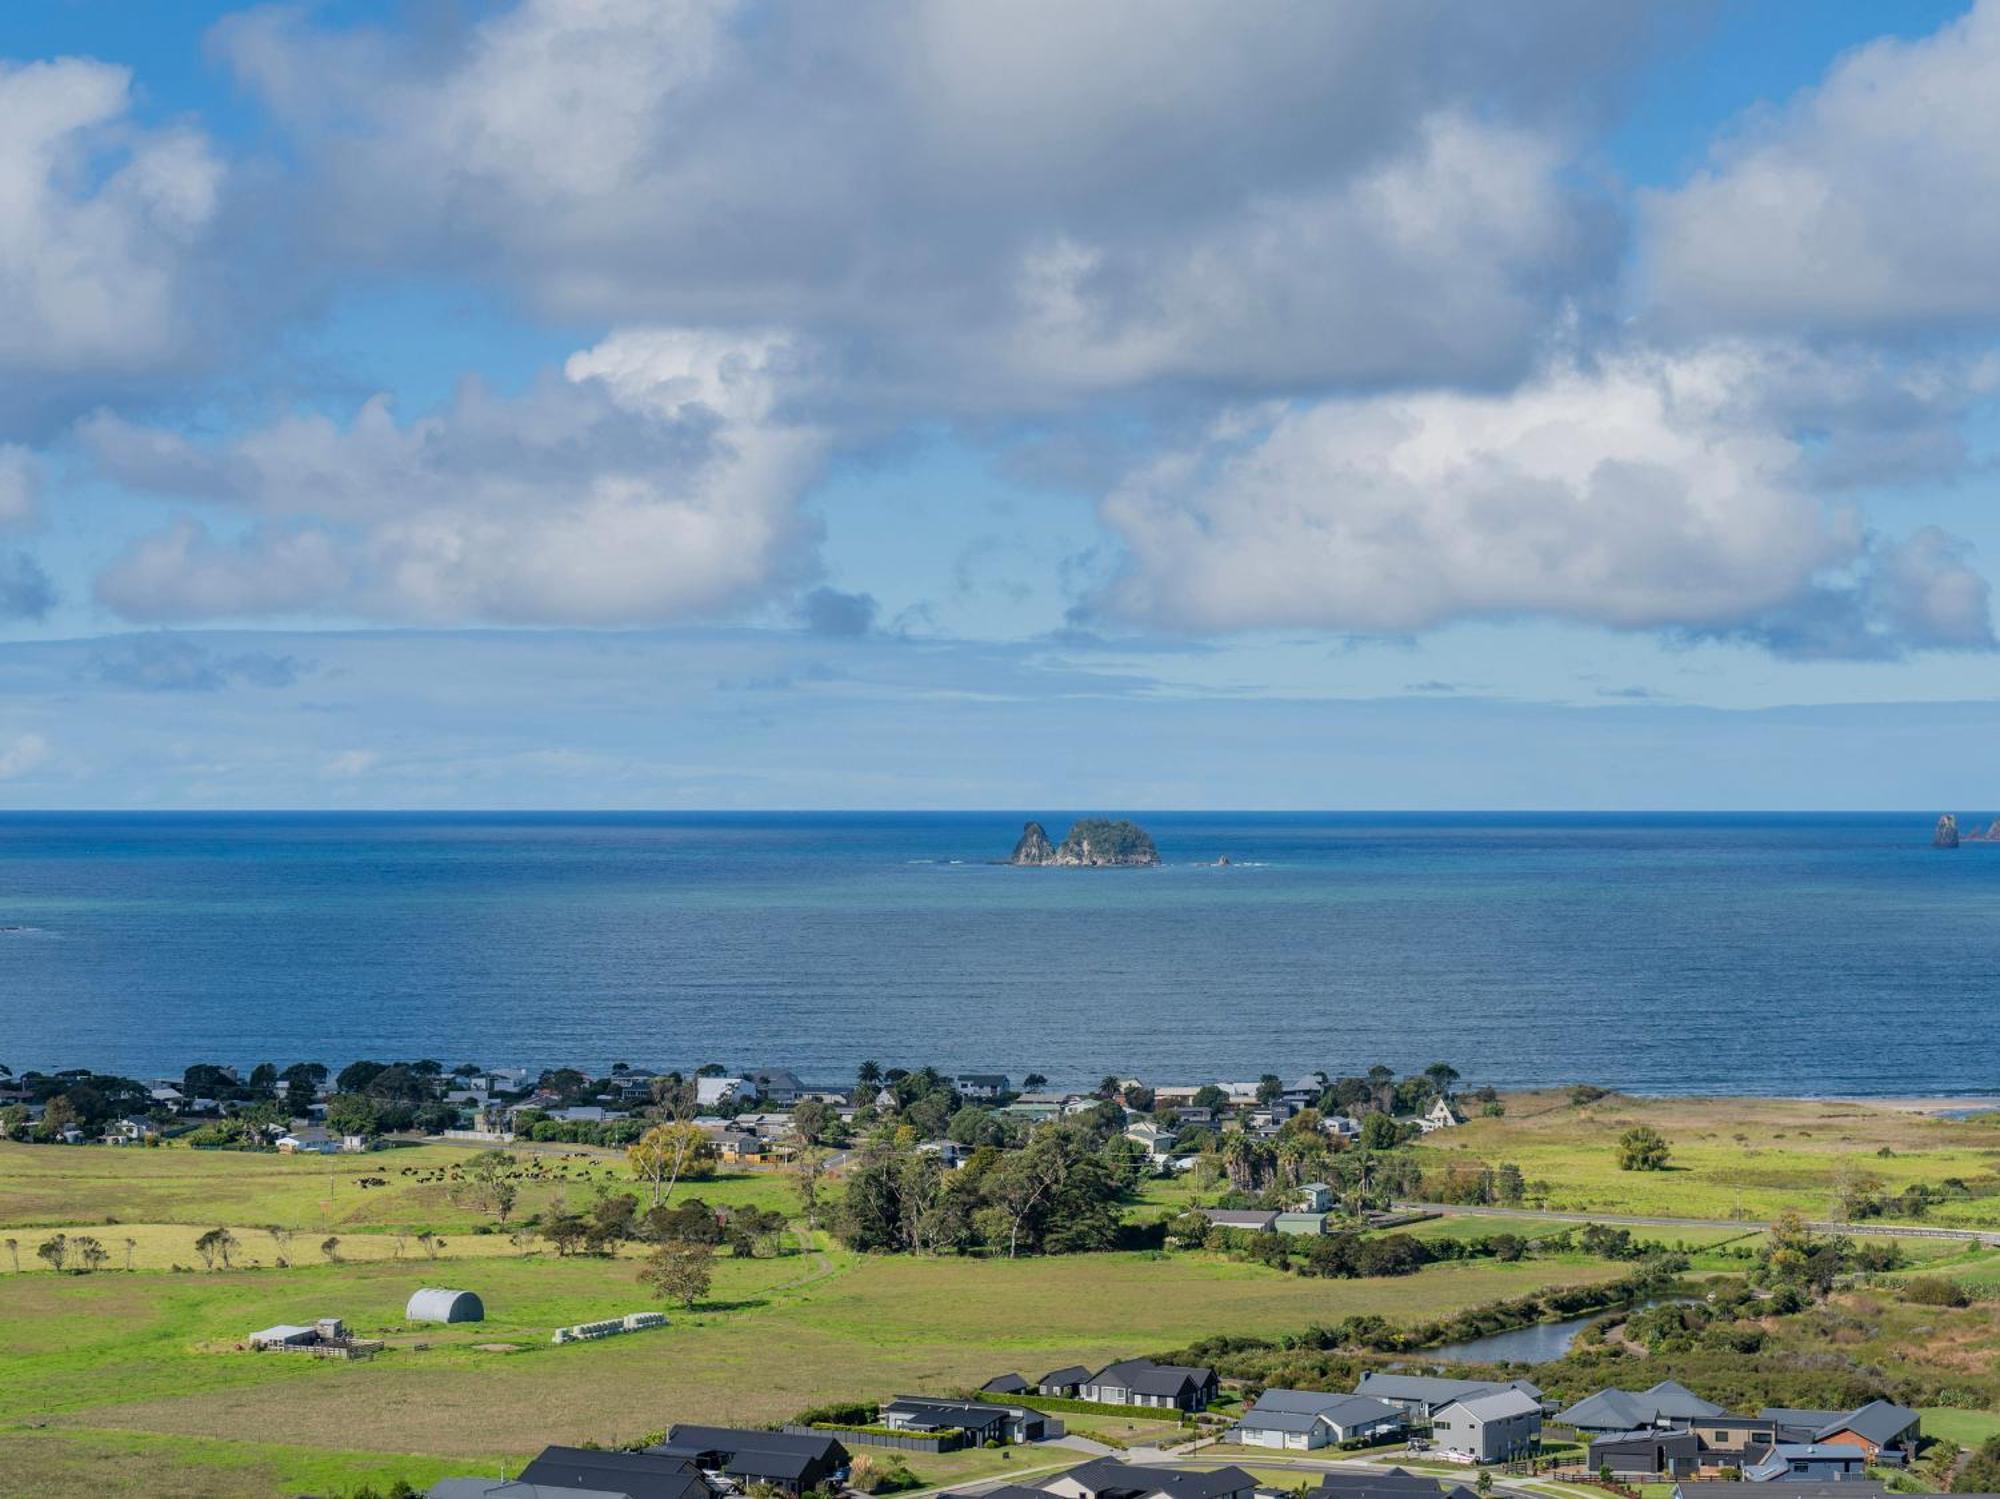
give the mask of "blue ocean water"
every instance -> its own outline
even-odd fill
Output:
[[[1005,868],[1021,813],[881,815],[6,815],[1,827],[0,1063],[177,1073],[187,1062],[416,1057],[505,1064],[791,1065],[810,1080],[845,1080],[862,1058],[1088,1081],[1114,1070],[1165,1082],[1452,1061],[1470,1080],[1515,1085],[1581,1080],[1647,1091],[1926,1093],[2000,1090],[2000,844],[1932,851],[1929,815],[1811,816],[1142,814],[1166,861],[1154,871]],[[1066,814],[1034,813],[1060,837]]]

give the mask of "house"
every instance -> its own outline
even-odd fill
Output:
[[[1295,1212],[1325,1214],[1335,1207],[1335,1192],[1329,1184],[1322,1182],[1311,1182],[1298,1188],[1295,1200]]]
[[[1764,1459],[1779,1439],[1775,1422],[1770,1419],[1723,1414],[1710,1417],[1697,1417],[1687,1423],[1699,1443],[1699,1472],[1706,1474],[1718,1473],[1725,1468],[1742,1469]]]
[[[989,1380],[980,1387],[983,1393],[1006,1395],[1028,1393],[1031,1387],[1025,1379],[1017,1373],[1006,1373]]]
[[[1319,1237],[1327,1233],[1328,1215],[1322,1212],[1284,1212],[1276,1215],[1273,1226],[1278,1233],[1299,1236]]]
[[[1598,1435],[1589,1442],[1587,1464],[1590,1472],[1601,1474],[1608,1470],[1614,1478],[1629,1479],[1695,1473],[1701,1468],[1700,1443],[1692,1431],[1685,1428],[1645,1427],[1626,1432]]]
[[[1361,1377],[1354,1390],[1355,1394],[1371,1396],[1401,1405],[1414,1420],[1429,1417],[1448,1403],[1461,1399],[1503,1390],[1515,1390],[1528,1396],[1539,1404],[1542,1391],[1526,1380],[1499,1382],[1377,1372],[1370,1371]]]
[[[1359,1121],[1350,1115],[1334,1114],[1325,1116],[1322,1122],[1322,1128],[1328,1135],[1344,1141],[1358,1138],[1361,1127]]]
[[[1146,1151],[1149,1157],[1159,1159],[1165,1155],[1164,1147],[1172,1141],[1173,1136],[1171,1131],[1150,1120],[1142,1120],[1127,1125],[1123,1133]]]
[[[919,1153],[935,1157],[945,1168],[955,1170],[966,1164],[974,1153],[974,1148],[949,1139],[942,1138],[920,1143],[916,1148]]]
[[[1456,1127],[1463,1122],[1450,1100],[1440,1097],[1416,1120],[1420,1131],[1427,1134],[1442,1129]]]
[[[292,1346],[297,1347],[309,1346],[318,1339],[318,1331],[313,1325],[280,1324],[249,1334],[245,1341],[250,1347],[259,1349]]]
[[[1043,1492],[1064,1499],[1252,1499],[1256,1485],[1251,1475],[1235,1465],[1198,1471],[1126,1463],[1110,1457],[1098,1459],[1064,1473],[1040,1486]]]
[[[783,1068],[753,1069],[746,1076],[757,1097],[777,1107],[789,1108],[805,1095],[807,1088],[795,1072]]]
[[[1274,1231],[1279,1214],[1271,1211],[1226,1210],[1218,1209],[1198,1209],[1199,1214],[1215,1227],[1256,1232],[1267,1232]]]
[[[1308,1492],[1308,1499],[1475,1499],[1475,1490],[1466,1485],[1393,1467],[1379,1471],[1331,1470],[1321,1475],[1318,1487]]]
[[[1611,1388],[1596,1391],[1552,1418],[1585,1434],[1609,1434],[1632,1432],[1646,1428],[1680,1426],[1695,1419],[1726,1416],[1724,1407],[1702,1399],[1675,1381],[1662,1381],[1643,1391],[1634,1392]]]
[[[1786,1486],[1783,1499],[1887,1499],[1896,1492],[1875,1480],[1850,1479],[1827,1482],[1806,1481]],[[1730,1481],[1680,1481],[1672,1490],[1672,1499],[1731,1499],[1723,1492],[1726,1486],[1739,1499],[1743,1492],[1740,1482]],[[1979,1496],[1979,1499],[1992,1499],[1992,1496]],[[1967,1495],[1956,1499],[1968,1499]]]
[[[1850,1446],[1860,1449],[1869,1461],[1900,1466],[1914,1450],[1920,1435],[1920,1417],[1916,1411],[1879,1399],[1850,1412],[1839,1412],[1770,1407],[1759,1411],[1759,1417],[1775,1423],[1777,1442],[1798,1445],[1827,1445]]]
[[[1742,1470],[1744,1480],[1752,1482],[1815,1482],[1838,1481],[1853,1478],[1865,1479],[1870,1458],[1854,1444],[1779,1443],[1764,1460]]]
[[[991,1101],[1012,1092],[1010,1080],[1006,1075],[962,1073],[956,1075],[953,1080],[957,1092],[966,1099],[981,1101]]]
[[[846,1448],[830,1436],[737,1429],[681,1424],[670,1428],[666,1441],[645,1449],[649,1454],[684,1459],[709,1475],[719,1475],[740,1487],[765,1483],[793,1496],[845,1479],[850,1462]]]
[[[1019,1405],[900,1395],[880,1408],[879,1422],[893,1430],[925,1433],[956,1430],[966,1433],[969,1445],[983,1446],[995,1442],[1009,1444],[1040,1441],[1052,1434],[1048,1428],[1053,1424],[1060,1435],[1061,1425],[1042,1413]]]
[[[1080,1399],[1104,1404],[1145,1406],[1193,1411],[1204,1410],[1217,1394],[1218,1382],[1212,1369],[1157,1364],[1147,1358],[1118,1361],[1088,1377],[1079,1387]]]
[[[335,1154],[341,1149],[340,1141],[325,1128],[318,1126],[303,1126],[280,1136],[276,1142],[276,1148],[280,1153],[293,1154],[309,1153],[318,1154]]]
[[[754,1132],[725,1127],[713,1132],[711,1137],[719,1156],[724,1162],[733,1164],[762,1162],[772,1149],[771,1143]]]
[[[115,1145],[144,1144],[147,1140],[158,1136],[159,1130],[150,1120],[136,1117],[127,1117],[112,1121],[102,1136],[104,1143]]]
[[[1387,1401],[1349,1394],[1267,1389],[1240,1419],[1230,1438],[1246,1445],[1287,1450],[1310,1450],[1388,1435],[1403,1429],[1408,1422],[1403,1408]]]
[[[1079,1365],[1061,1368],[1045,1374],[1037,1381],[1036,1392],[1043,1396],[1059,1398],[1078,1398],[1079,1389],[1091,1376],[1091,1372],[1087,1367]]]
[[[576,1499],[580,1495],[617,1494],[632,1499],[714,1499],[715,1492],[693,1462],[645,1452],[629,1452],[549,1446],[523,1468],[515,1483],[524,1487],[525,1495],[559,1494],[564,1499]],[[484,1485],[479,1489],[444,1490],[446,1499],[491,1491],[505,1493],[510,1485],[495,1489],[491,1480],[446,1479],[446,1483]],[[435,1486],[430,1492],[435,1499],[439,1492]]]
[[[710,1108],[733,1103],[754,1101],[757,1096],[755,1086],[746,1078],[707,1076],[696,1080],[697,1107]]]
[[[1510,1388],[1458,1398],[1432,1412],[1431,1440],[1443,1455],[1487,1464],[1522,1456],[1538,1446],[1542,1423],[1541,1402],[1518,1389]]]

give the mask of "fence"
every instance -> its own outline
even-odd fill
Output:
[[[656,1312],[640,1312],[616,1318],[556,1329],[551,1342],[558,1344],[594,1340],[629,1332],[664,1326],[667,1320],[664,1314]]]

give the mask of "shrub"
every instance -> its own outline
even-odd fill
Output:
[[[1934,1275],[1914,1277],[1902,1288],[1903,1299],[1914,1304],[1943,1307],[1962,1307],[1969,1304],[1969,1297],[1962,1287],[1947,1277]]]

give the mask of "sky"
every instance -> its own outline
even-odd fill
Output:
[[[1907,808],[1992,813],[2000,682],[1990,584],[2000,561],[2000,4],[1367,0],[789,4],[770,0],[345,0],[279,6],[11,0],[0,35],[0,808]]]

